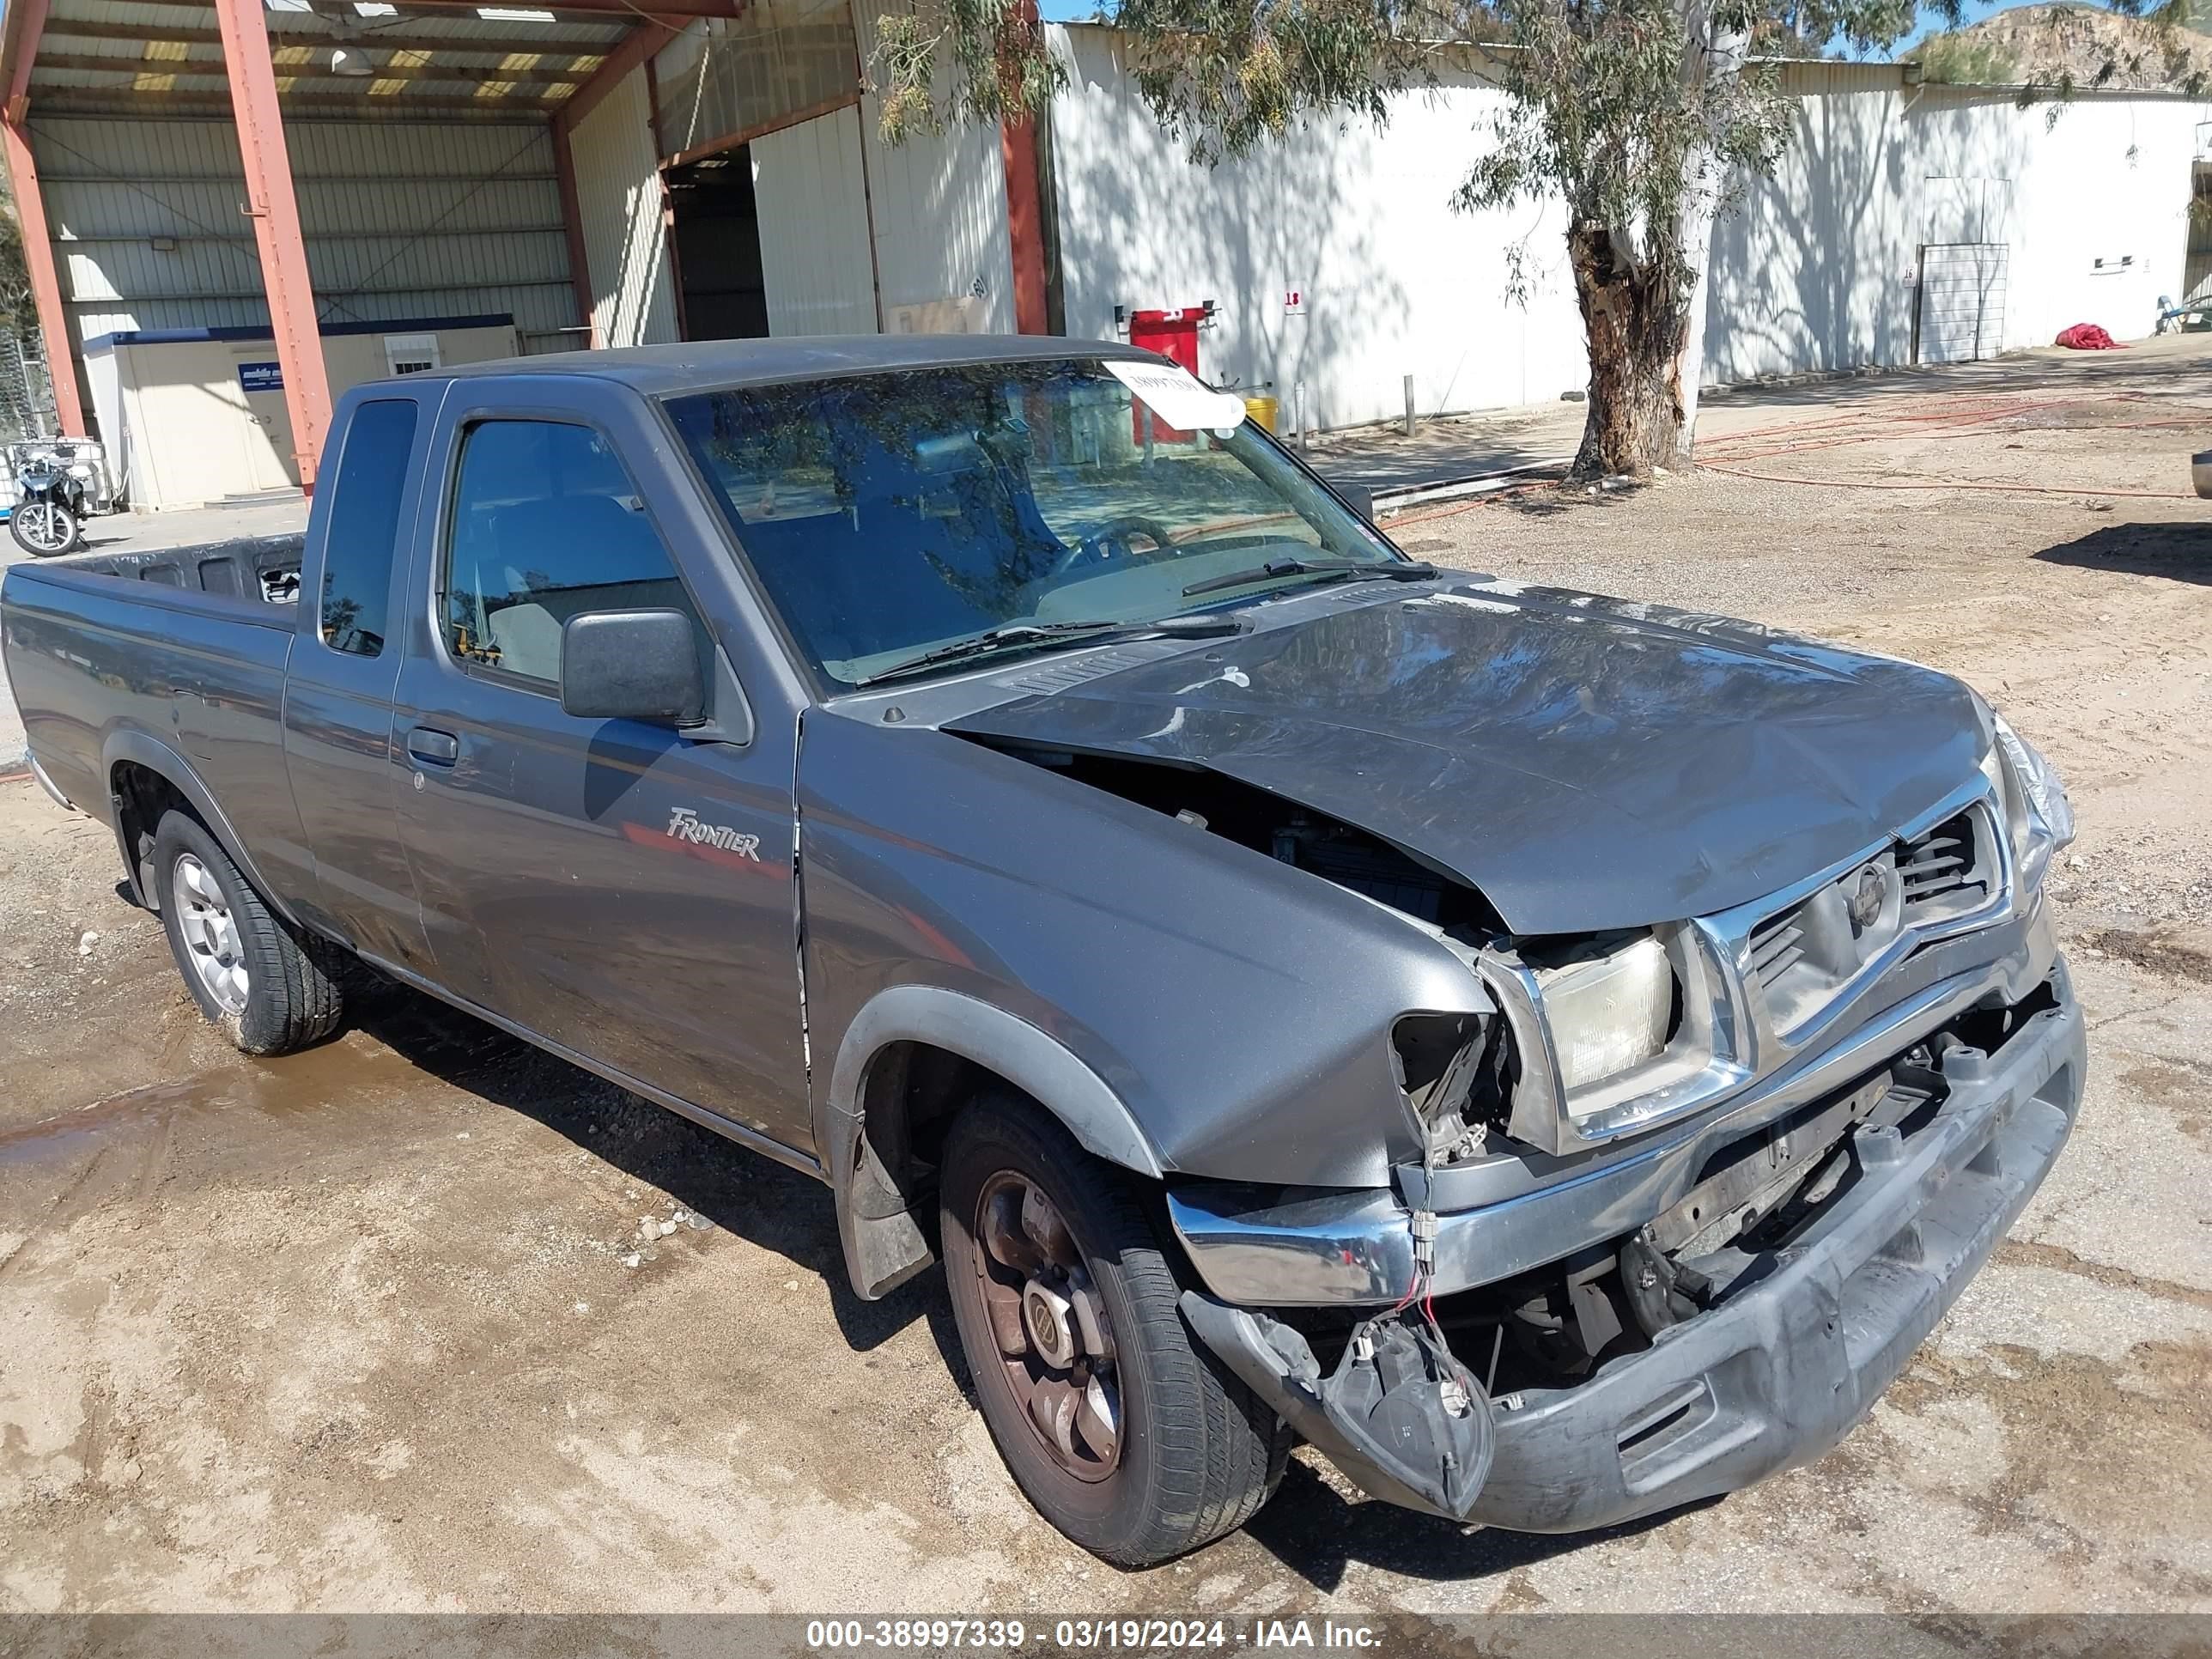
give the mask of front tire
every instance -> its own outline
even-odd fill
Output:
[[[342,997],[329,960],[330,947],[300,935],[271,913],[222,847],[196,818],[173,810],[159,823],[150,860],[163,925],[180,974],[203,1013],[242,1052],[257,1055],[284,1054],[319,1042],[336,1028],[342,1013]]]
[[[46,500],[21,502],[9,515],[10,537],[26,551],[38,557],[57,556],[72,551],[79,544],[81,527],[76,515],[62,504]]]
[[[1085,1153],[1059,1124],[1018,1097],[988,1096],[957,1118],[945,1146],[940,1179],[941,1241],[955,1316],[982,1414],[1011,1474],[1036,1508],[1068,1538],[1117,1566],[1139,1569],[1170,1559],[1242,1527],[1273,1492],[1284,1471],[1291,1437],[1273,1414],[1196,1343],[1178,1311],[1179,1285],[1139,1189],[1126,1174]]]

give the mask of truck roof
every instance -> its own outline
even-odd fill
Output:
[[[1115,342],[1020,335],[851,335],[707,342],[553,353],[453,366],[441,373],[451,378],[519,374],[586,375],[619,382],[653,397],[697,389],[812,380],[878,372],[960,367],[976,364],[1091,359],[1155,360],[1155,355]]]

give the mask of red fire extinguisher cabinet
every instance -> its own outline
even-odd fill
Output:
[[[1199,327],[1206,313],[1203,307],[1194,307],[1172,309],[1139,309],[1130,313],[1129,337],[1132,346],[1164,355],[1196,376],[1199,370]],[[1167,442],[1187,441],[1190,434],[1160,423],[1140,404],[1133,412],[1133,437],[1141,447],[1145,440],[1146,421],[1153,420],[1152,434],[1155,441]]]

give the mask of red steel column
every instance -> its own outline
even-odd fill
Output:
[[[252,218],[302,486],[312,490],[331,411],[328,382],[261,0],[215,0],[248,195],[247,214]]]
[[[1016,326],[1019,333],[1041,335],[1048,332],[1048,313],[1039,174],[1036,158],[1037,125],[1032,118],[1002,125],[1001,133],[1014,286]]]
[[[1001,123],[1001,148],[1008,215],[1017,330],[1019,333],[1041,335],[1049,332],[1048,290],[1037,149],[1037,121],[1025,115],[1019,120]],[[1040,29],[1036,0],[1020,0],[1021,21],[1034,41]]]
[[[13,118],[0,122],[0,134],[20,223],[23,249],[62,432],[73,437],[88,435],[78,386],[66,310],[62,296],[40,183],[26,133]]]

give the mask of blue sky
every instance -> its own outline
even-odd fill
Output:
[[[1060,21],[1088,18],[1098,9],[1098,0],[1040,0],[1041,15],[1048,21]],[[1967,0],[1965,11],[1966,22],[1972,23],[1996,11],[2024,3],[2033,3],[2035,0]],[[1922,23],[1903,45],[1913,43],[1935,26],[1929,14],[1923,12]]]

